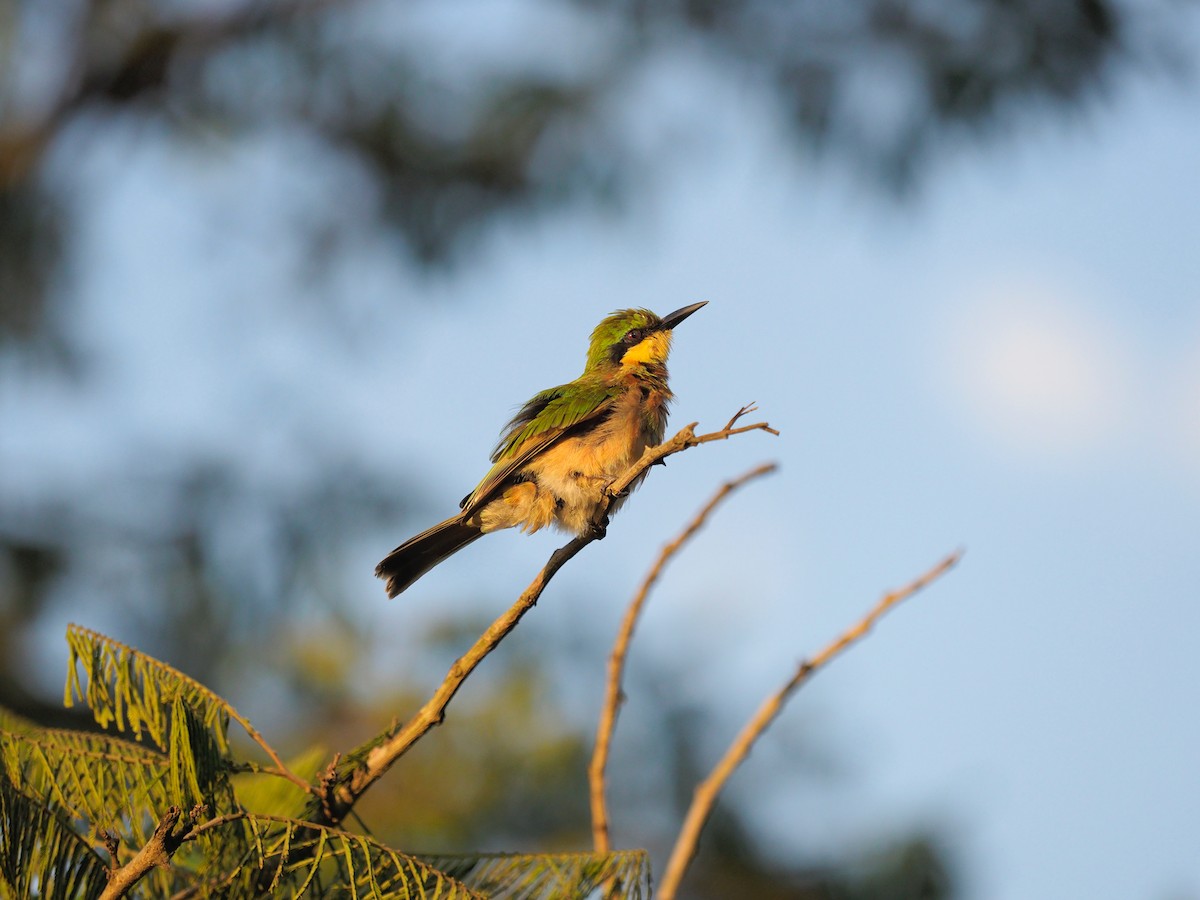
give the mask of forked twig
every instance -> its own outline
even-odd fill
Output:
[[[758,408],[754,400],[741,407],[730,419],[724,427],[723,431],[732,431],[737,422],[742,418],[752,412],[756,412]],[[777,435],[779,433],[771,429],[766,429]]]
[[[596,853],[605,854],[611,851],[610,829],[605,795],[606,773],[612,737],[620,706],[625,698],[622,687],[624,668],[632,635],[649,592],[659,578],[667,563],[705,523],[708,517],[727,496],[750,480],[769,474],[777,469],[776,463],[767,463],[723,484],[683,530],[670,542],[663,547],[657,559],[643,580],[625,613],[608,662],[605,699],[602,706],[595,744],[588,772],[594,848]],[[743,407],[726,426],[726,432],[752,407]]]
[[[869,632],[876,622],[892,608],[942,576],[960,560],[963,551],[956,551],[905,587],[885,595],[870,612],[811,659],[802,662],[793,675],[777,692],[767,698],[733,741],[706,778],[697,785],[656,896],[661,900],[674,900],[681,881],[695,855],[699,836],[725,783],[748,754],[753,744],[778,715],[791,696],[811,675]]]

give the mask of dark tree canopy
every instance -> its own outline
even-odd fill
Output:
[[[1106,88],[1123,62],[1150,56],[1145,35],[1161,29],[1162,11],[1104,0],[975,0],[954,4],[867,0],[839,4],[730,0],[723,2],[561,2],[570,25],[562,39],[590,46],[571,67],[539,65],[539,41],[512,48],[507,66],[462,63],[460,77],[450,77],[424,45],[371,36],[371,19],[400,15],[386,4],[349,0],[293,0],[207,5],[114,0],[55,5],[7,0],[0,12],[0,41],[11,48],[0,76],[0,242],[3,308],[0,327],[8,340],[27,341],[53,323],[46,297],[72,218],[59,186],[74,160],[113,130],[150,117],[185,139],[208,140],[217,132],[230,141],[264,127],[290,127],[366,167],[382,198],[383,221],[418,261],[445,262],[482,222],[578,197],[618,199],[640,163],[611,122],[611,105],[629,101],[633,73],[676,47],[694,48],[732,78],[746,78],[774,96],[796,139],[860,166],[887,189],[908,189],[924,175],[935,144],[965,127],[986,134],[1003,128],[1026,106],[1075,109]],[[314,226],[314,245],[337,237]],[[45,59],[62,60],[48,73]]]

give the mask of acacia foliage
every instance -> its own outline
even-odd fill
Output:
[[[94,898],[104,892],[110,869],[127,865],[151,839],[169,810],[184,811],[186,836],[168,864],[154,867],[137,887],[138,896],[199,898],[215,896],[422,898],[539,898],[585,896],[603,886],[609,896],[649,897],[649,864],[642,850],[606,854],[471,854],[425,858],[390,847],[369,836],[312,821],[320,758],[310,753],[289,770],[312,783],[308,793],[275,766],[254,758],[252,745],[277,758],[253,726],[224,699],[172,667],[96,632],[71,625],[67,635],[70,653],[66,690],[67,705],[86,701],[102,733],[40,728],[0,710],[0,897]],[[229,735],[230,723],[239,723],[253,740],[246,749]]]

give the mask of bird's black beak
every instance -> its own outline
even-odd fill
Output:
[[[702,301],[679,309],[663,317],[658,327],[659,330],[671,330],[695,312],[707,305],[708,301]]]

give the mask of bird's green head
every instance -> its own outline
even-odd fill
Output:
[[[703,301],[679,309],[661,318],[648,309],[631,309],[619,310],[606,317],[594,330],[591,336],[585,372],[614,368],[664,365],[669,354],[673,328],[708,302]]]

